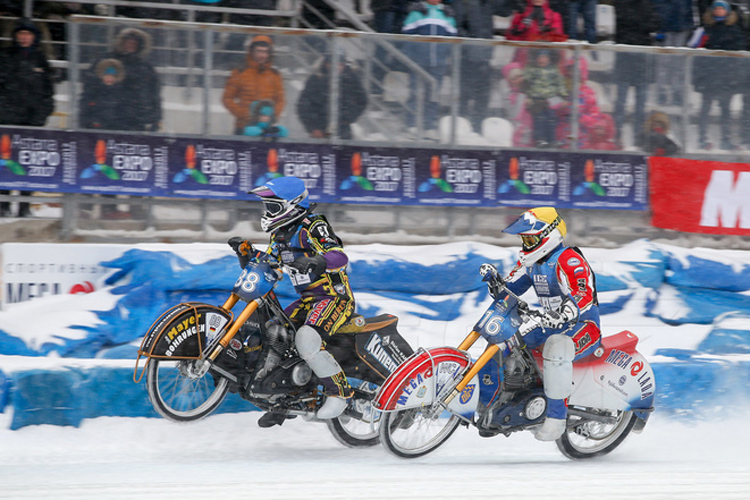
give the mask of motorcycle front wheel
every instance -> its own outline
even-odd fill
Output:
[[[228,380],[222,377],[215,377],[203,368],[201,360],[174,360],[153,358],[149,360],[147,371],[147,386],[149,399],[156,411],[166,419],[176,422],[186,422],[198,420],[206,416],[216,409],[226,396],[228,389]]]
[[[379,430],[382,414],[372,406],[372,399],[378,385],[349,378],[350,383],[358,390],[359,394],[352,399],[346,411],[341,416],[327,421],[328,427],[336,440],[348,447],[355,448],[369,447],[377,445],[380,441],[379,436]]]
[[[604,422],[583,417],[573,416],[569,417],[567,430],[556,442],[559,449],[565,456],[571,459],[587,459],[605,455],[620,445],[630,433],[635,423],[637,417],[633,412],[625,411],[616,411],[609,415],[615,418],[612,422]]]
[[[428,454],[436,449],[449,439],[460,423],[460,418],[445,411],[436,413],[433,409],[425,407],[388,412],[383,415],[380,430],[380,438],[383,445],[390,453],[402,458],[416,458]]]

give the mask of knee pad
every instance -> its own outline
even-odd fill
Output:
[[[543,349],[543,378],[545,394],[551,399],[564,399],[570,396],[572,388],[573,369],[572,362],[575,356],[575,346],[571,338],[562,334],[557,334],[549,337],[545,343]]]
[[[295,345],[299,354],[311,368],[315,375],[321,378],[326,377],[330,377],[341,372],[341,367],[330,353],[322,348],[322,341],[320,336],[316,330],[308,325],[303,325],[297,332],[295,338]]]
[[[299,329],[297,330],[295,338],[295,345],[299,354],[303,359],[307,360],[321,350],[322,344],[322,339],[316,330],[312,327],[308,325],[304,325]]]

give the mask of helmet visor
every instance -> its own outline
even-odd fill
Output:
[[[285,208],[285,204],[281,201],[265,199],[263,200],[264,210],[264,217],[272,218],[282,214]]]
[[[542,235],[538,234],[536,235],[521,235],[522,245],[523,250],[527,251],[533,249],[538,246],[542,239]]]

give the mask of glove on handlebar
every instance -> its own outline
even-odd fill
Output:
[[[250,242],[240,237],[232,237],[227,242],[229,246],[233,249],[239,260],[240,267],[244,269],[250,261],[255,252]]]
[[[500,276],[495,266],[489,263],[485,263],[480,266],[479,272],[482,277],[482,281],[487,282],[490,295],[494,298],[498,298],[501,292],[501,289],[504,284],[504,280]]]
[[[301,257],[290,263],[287,263],[288,266],[296,270],[297,272],[305,274],[310,273],[316,276],[322,275],[325,271],[327,267],[327,264],[324,257],[320,255],[315,255],[311,257]]]

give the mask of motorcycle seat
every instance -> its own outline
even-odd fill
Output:
[[[397,323],[399,317],[389,314],[383,314],[369,318],[364,317],[355,313],[347,323],[337,330],[337,334],[345,333],[350,334],[354,334],[358,333],[378,330],[390,325]]]

